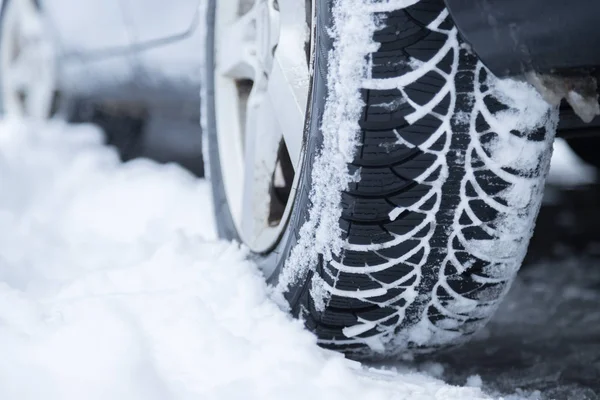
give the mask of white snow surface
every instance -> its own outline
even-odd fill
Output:
[[[45,125],[15,120],[0,122],[0,363],[0,399],[14,400],[127,399],[161,400],[178,399],[297,399],[360,400],[397,399],[487,399],[477,387],[454,387],[409,366],[386,370],[369,368],[318,347],[315,338],[276,306],[262,277],[238,245],[216,240],[207,184],[174,165],[161,166],[145,159],[121,165],[115,151],[102,145],[101,132],[89,125],[71,126],[56,122]]]

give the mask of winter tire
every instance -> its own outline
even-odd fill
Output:
[[[417,351],[427,351],[460,343],[486,323],[509,287],[523,260],[540,205],[558,116],[528,84],[495,79],[461,41],[442,0],[336,0],[302,1],[282,0],[208,0],[206,83],[203,107],[206,159],[213,190],[215,210],[220,236],[246,244],[264,275],[285,297],[293,314],[303,319],[307,328],[316,334],[321,345],[358,358],[388,356]]]

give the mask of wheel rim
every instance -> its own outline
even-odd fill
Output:
[[[55,99],[56,81],[56,60],[52,41],[41,12],[32,0],[9,0],[2,23],[2,36],[0,45],[2,94],[5,111],[7,115],[45,119],[51,116]]]
[[[216,4],[215,37],[215,102],[217,137],[223,182],[229,208],[240,239],[254,252],[264,252],[273,247],[281,236],[289,217],[299,178],[299,170],[303,160],[305,116],[310,84],[310,68],[313,51],[306,51],[314,42],[314,2],[291,0],[219,0]]]

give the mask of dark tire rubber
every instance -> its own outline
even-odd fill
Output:
[[[338,222],[345,245],[337,254],[320,256],[317,263],[291,283],[285,292],[292,313],[304,320],[307,328],[316,334],[321,345],[358,358],[390,357],[401,353],[427,351],[462,342],[486,322],[509,287],[523,259],[539,208],[557,121],[557,112],[539,101],[538,113],[526,113],[528,99],[523,99],[494,78],[460,40],[442,0],[421,0],[407,7],[393,6],[394,1],[364,0],[376,20],[381,22],[371,38],[380,45],[375,52],[365,55],[370,83],[359,89],[365,104],[361,118],[359,144],[352,162],[347,165],[347,174],[356,177],[340,195],[341,217]],[[271,252],[253,255],[260,269],[276,271],[267,278],[276,284],[293,249],[303,233],[300,229],[311,219],[313,168],[323,149],[322,119],[329,96],[328,53],[338,51],[336,39],[328,34],[328,28],[335,24],[332,7],[341,7],[345,1],[317,1],[316,64],[308,113],[306,153],[292,214],[283,237]],[[209,0],[206,82],[204,109],[207,166],[212,184],[219,234],[226,239],[238,239],[228,208],[221,177],[213,101],[214,31],[214,0]],[[535,98],[527,84],[511,83]],[[395,86],[388,83],[410,77],[410,83]],[[519,152],[521,162],[506,161]],[[509,123],[495,119],[514,114]]]

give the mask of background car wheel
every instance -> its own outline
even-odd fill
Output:
[[[43,14],[35,0],[7,0],[2,6],[1,22],[0,63],[0,76],[2,87],[2,95],[3,107],[6,114],[10,115],[40,119],[47,119],[57,112],[59,93],[57,89],[57,61],[55,49],[47,26]]]
[[[45,120],[56,117],[71,123],[93,123],[101,127],[105,134],[105,144],[116,147],[123,162],[143,156],[161,162],[176,162],[198,176],[204,175],[197,132],[197,110],[193,113],[187,112],[188,107],[179,106],[175,114],[156,105],[152,108],[142,101],[116,101],[88,92],[84,94],[71,90],[61,90],[59,77],[61,66],[53,33],[46,21],[44,11],[37,0],[6,0],[1,3],[0,22],[0,78],[1,90],[0,111],[9,116]],[[193,107],[189,100],[185,105]],[[186,111],[179,113],[179,108]],[[170,131],[169,135],[163,134]]]
[[[461,342],[486,322],[509,287],[523,259],[541,201],[558,115],[526,84],[496,79],[463,45],[442,0],[411,1],[408,7],[381,2],[313,1],[302,11],[294,1],[266,1],[210,0],[208,18],[205,119],[206,153],[220,235],[246,243],[267,279],[283,292],[293,314],[301,317],[322,345],[360,358],[388,356],[414,349],[425,351]],[[309,38],[299,32],[313,32]]]

